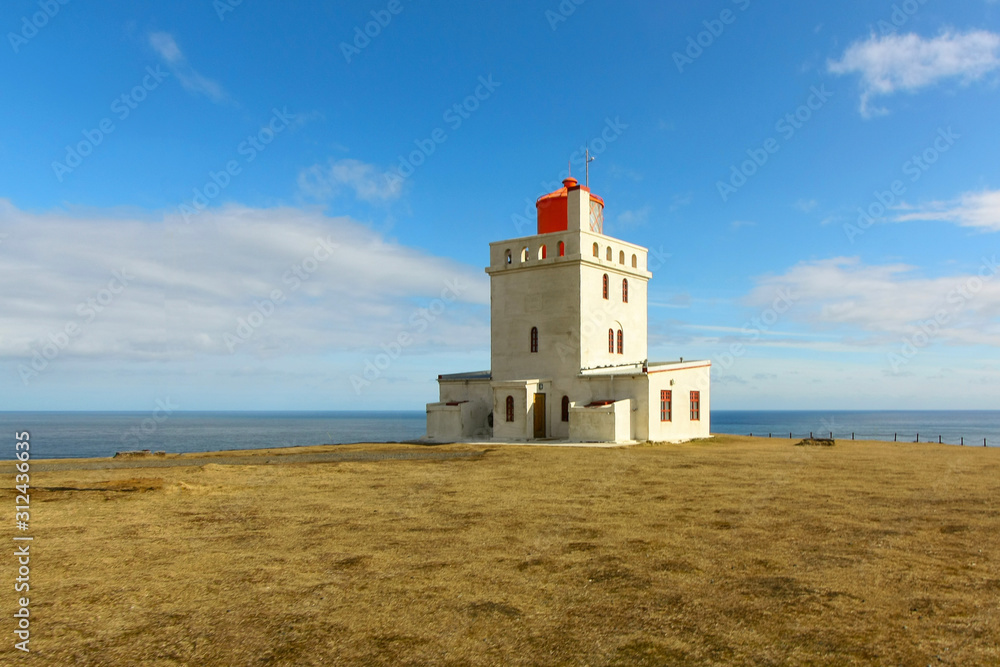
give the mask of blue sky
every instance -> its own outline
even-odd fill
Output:
[[[142,3],[37,0],[5,3],[0,54],[0,336],[0,409],[150,409],[166,398],[182,409],[417,409],[436,398],[436,374],[483,369],[489,366],[488,242],[533,233],[533,200],[557,186],[570,162],[581,177],[583,146],[595,153],[590,185],[607,201],[605,232],[656,251],[649,310],[651,360],[711,358],[715,409],[995,408],[1000,394],[1000,280],[996,276],[1000,226],[1000,4],[988,0],[812,3],[724,0],[687,6],[583,0],[468,4],[405,0],[284,6],[250,2]]]

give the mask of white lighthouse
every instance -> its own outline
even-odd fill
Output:
[[[647,285],[652,276],[647,267],[647,249],[603,234],[604,201],[574,179],[567,178],[563,188],[538,199],[537,235],[490,243],[491,313],[491,370],[439,376],[440,402],[427,404],[428,438],[439,442],[485,437],[500,441],[565,440],[584,442],[679,441],[709,436],[710,410],[710,361],[649,362],[647,352]]]

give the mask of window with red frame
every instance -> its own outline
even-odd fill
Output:
[[[700,421],[700,391],[690,391],[690,421]]]
[[[614,354],[615,348],[615,335],[613,329],[609,329],[609,353]]]
[[[603,297],[605,300],[609,299],[609,278],[607,274],[604,274],[603,279]]]
[[[620,329],[617,334],[617,354],[623,354],[623,350],[624,346],[623,341],[623,331]]]
[[[622,295],[623,303],[628,303],[628,283],[627,279],[623,279],[622,288]]]
[[[512,396],[508,396],[506,399],[506,422],[514,422],[514,400]]]
[[[668,422],[672,421],[672,390],[661,390],[660,401],[660,412],[661,422]]]

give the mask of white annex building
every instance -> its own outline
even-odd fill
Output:
[[[537,235],[491,243],[488,273],[491,280],[491,371],[438,376],[440,402],[427,404],[427,438],[438,442],[488,437],[498,441],[565,440],[583,442],[680,441],[709,436],[710,394],[710,361],[649,362],[647,356],[647,249],[603,234],[604,201],[571,177],[563,181],[564,187],[537,200]]]

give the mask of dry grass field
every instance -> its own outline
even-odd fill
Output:
[[[605,449],[471,445],[354,445],[335,451],[398,452],[482,452],[462,459],[280,463],[284,451],[248,452],[232,466],[232,452],[219,456],[220,463],[120,469],[85,469],[63,464],[32,474],[31,655],[13,651],[13,591],[4,582],[2,664],[89,665],[323,665],[349,664],[532,665],[969,665],[1000,664],[1000,450],[952,446],[838,441],[835,447],[794,447],[792,441],[725,436],[687,444]],[[13,512],[13,468],[4,463],[3,506]],[[0,579],[14,581],[14,558],[0,557]]]

